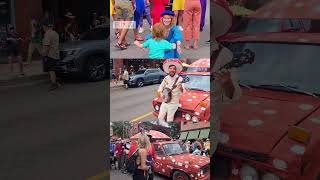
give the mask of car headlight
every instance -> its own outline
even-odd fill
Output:
[[[242,166],[240,170],[240,179],[243,180],[258,180],[258,176],[259,178],[257,170],[253,167],[247,164],[245,164],[243,165]]]
[[[194,116],[192,118],[193,123],[194,122],[198,122],[199,121],[198,117]]]
[[[191,120],[191,115],[187,113],[186,115],[185,113],[185,118],[187,121]]]
[[[262,180],[280,180],[280,177],[272,173],[267,173],[262,176]]]
[[[155,110],[158,111],[160,110],[160,106],[159,105],[155,105]]]
[[[273,162],[273,166],[278,169],[283,170],[283,169],[287,169],[287,163],[285,161],[278,159],[274,159]]]
[[[78,54],[81,50],[81,48],[77,48],[73,49],[67,49],[63,50],[66,56],[74,56]]]

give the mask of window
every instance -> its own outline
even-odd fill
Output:
[[[162,147],[158,144],[154,144],[154,148],[156,152],[157,156],[164,156],[165,155],[161,148]]]

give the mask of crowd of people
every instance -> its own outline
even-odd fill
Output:
[[[110,155],[110,161],[111,169],[118,170],[125,174],[129,173],[133,174],[133,179],[141,180],[145,179],[148,180],[152,180],[154,172],[153,168],[156,158],[156,153],[151,143],[153,142],[150,136],[142,133],[137,140],[131,140],[127,139],[123,140],[121,138],[116,140],[111,140],[109,145]],[[180,143],[184,149],[186,153],[190,153],[196,155],[206,156],[209,157],[210,153],[210,143],[209,139],[204,140],[202,139],[196,139],[191,143],[188,139],[184,144],[179,140],[172,139],[172,140]],[[139,161],[138,165],[134,171],[130,172],[128,167],[129,166],[130,157],[133,156],[134,152],[142,149],[136,160]],[[146,177],[144,172],[148,172],[148,176]]]
[[[187,51],[189,48],[198,49],[199,47],[200,32],[203,31],[205,22],[206,0],[173,0],[172,7],[168,8],[169,0],[110,0],[110,14],[112,17],[114,22],[122,22],[120,26],[115,26],[115,35],[118,40],[115,46],[121,50],[127,49],[130,43],[125,39],[132,21],[134,22],[133,29],[135,41],[134,44],[145,51],[148,51],[149,58],[156,58],[160,59],[165,58],[179,58],[183,52],[182,48],[182,44]],[[151,33],[144,38],[138,34],[143,32],[143,18],[145,15],[151,29]]]
[[[197,139],[192,142],[188,140],[184,143],[184,145],[187,151],[193,154],[207,156],[209,157],[210,155],[210,141],[211,140],[207,139],[205,141],[202,139]]]

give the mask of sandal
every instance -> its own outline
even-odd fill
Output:
[[[116,47],[120,49],[120,50],[124,50],[127,49],[126,45],[118,43],[114,46]]]
[[[115,33],[117,39],[121,38],[120,37],[120,33],[121,32],[117,31]]]
[[[144,41],[144,38],[140,37],[136,38],[138,37],[135,37],[135,41]]]

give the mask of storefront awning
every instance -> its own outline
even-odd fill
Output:
[[[200,130],[195,130],[193,131],[189,131],[187,138],[188,140],[193,139],[197,139],[199,135]]]
[[[188,132],[188,131],[184,132],[181,132],[179,139],[181,140],[185,140],[187,138]]]

